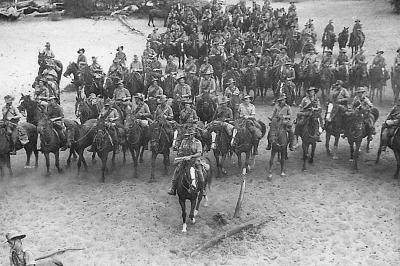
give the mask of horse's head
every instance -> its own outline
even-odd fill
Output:
[[[41,65],[45,63],[46,55],[45,57],[45,52],[41,51],[39,51],[38,54],[38,64]]]
[[[76,77],[78,73],[79,68],[77,64],[78,63],[72,62],[70,62],[65,71],[63,74],[64,77],[67,77],[71,75],[72,74],[73,74],[75,78]]]
[[[31,110],[33,110],[37,108],[37,103],[33,100],[32,100],[30,95],[29,94],[25,95],[21,93],[21,97],[19,102],[19,106],[16,108],[21,112],[27,112]]]

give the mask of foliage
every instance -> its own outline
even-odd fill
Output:
[[[81,17],[86,15],[91,12],[94,8],[95,7],[94,2],[93,0],[64,0],[64,6],[67,13],[73,16],[77,17]]]
[[[394,10],[396,13],[400,13],[400,0],[392,0],[390,1],[394,8]]]

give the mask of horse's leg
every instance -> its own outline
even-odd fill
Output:
[[[96,162],[96,158],[95,160],[96,156],[96,152],[93,152],[91,158],[92,160],[92,164],[95,164]]]
[[[286,176],[285,171],[285,161],[287,157],[287,146],[283,147],[282,146],[281,156],[280,160],[281,172],[280,176],[282,177]]]
[[[183,220],[182,228],[182,232],[186,233],[187,231],[186,216],[186,212],[185,199],[183,199],[179,198],[179,202],[181,207],[182,215],[182,222]]]
[[[245,165],[244,169],[246,169],[246,172],[250,170],[249,163],[250,157],[252,152],[251,150],[247,152],[246,151]]]
[[[271,152],[269,163],[269,168],[268,173],[267,180],[270,181],[272,177],[272,173],[273,161],[276,153],[275,148],[274,150],[272,147]]]
[[[358,160],[360,152],[361,141],[358,141],[357,140],[355,149],[354,154],[354,170],[358,171]]]
[[[35,168],[38,168],[38,161],[39,153],[37,149],[38,148],[34,148],[33,153],[34,151],[35,159]]]
[[[313,162],[314,158],[316,146],[316,143],[315,142],[311,144],[311,149],[312,147],[311,152],[311,154],[309,159],[309,163],[312,164],[314,161]]]
[[[168,151],[165,152],[163,156],[164,171],[164,175],[168,175],[170,162],[169,153],[169,148]]]
[[[338,148],[338,143],[340,138],[340,134],[335,134],[334,146],[333,150],[334,148],[333,153],[333,157],[331,157],[335,160],[339,159],[338,154],[337,156]]]
[[[195,211],[197,198],[190,200],[191,203],[191,207],[189,215],[189,219],[191,220],[192,224],[195,224],[194,211]],[[201,193],[202,192],[198,193],[201,194]]]
[[[327,132],[326,133],[326,140],[325,144],[326,150],[328,156],[331,156],[330,146],[330,142],[331,134]]]
[[[396,158],[397,166],[396,171],[394,175],[394,179],[398,179],[399,178],[400,166],[400,152],[397,150],[393,150]]]
[[[143,145],[140,150],[139,161],[141,163],[143,163],[143,155],[145,148]]]
[[[115,150],[113,151],[112,152],[112,161],[111,159],[112,163],[112,172],[115,168],[115,160],[116,154]]]
[[[44,153],[45,158],[46,162],[46,168],[47,170],[46,175],[49,176],[50,176],[50,162],[49,153],[45,152],[47,153]]]
[[[123,158],[123,162],[124,166],[126,163],[126,153],[127,149],[126,145],[122,145]]]
[[[226,168],[225,170],[224,165],[226,158],[227,154],[223,154],[221,157],[221,161],[220,165],[221,169],[223,175],[226,175],[227,173]]]
[[[236,155],[237,153],[238,161],[238,167],[241,171],[242,169],[241,170],[242,166],[241,157],[241,152],[237,152]]]
[[[216,161],[217,173],[217,177],[220,178],[221,176],[221,169],[220,160],[220,156],[216,154],[218,153],[214,152],[215,159]]]
[[[102,181],[104,184],[105,180],[105,173],[107,169],[108,152],[106,152],[100,155],[100,156],[102,163]]]
[[[72,154],[73,149],[71,148],[70,147],[69,154],[67,160],[67,168],[69,168],[70,167]]]
[[[30,161],[32,153],[32,150],[29,148],[25,148],[27,159],[26,157],[26,161],[25,168],[28,168],[30,165]]]
[[[6,165],[9,171],[9,176],[11,177],[13,176],[13,172],[11,167],[11,163],[10,156],[8,153],[6,156]]]
[[[149,13],[148,20],[148,26],[150,26],[151,19],[151,15]]]
[[[350,142],[349,140],[350,150],[350,158],[349,160],[351,163],[354,159],[354,142]]]
[[[302,170],[305,171],[306,171],[306,163],[308,152],[308,144],[303,141],[302,141],[303,157],[303,165]]]
[[[60,151],[58,151],[54,153],[55,161],[55,165],[58,171],[58,173],[62,173],[63,171],[61,167],[60,167],[59,152]]]
[[[155,163],[157,155],[157,152],[156,151],[152,151],[151,166],[151,173],[150,182],[154,181],[155,177],[154,179],[155,166]]]
[[[133,161],[134,166],[133,177],[134,178],[138,177],[137,176],[138,159],[138,158],[137,154],[138,156],[139,151],[136,150],[132,147],[130,147],[130,150]],[[139,149],[140,151],[140,148]]]

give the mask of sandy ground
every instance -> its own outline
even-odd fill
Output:
[[[174,265],[400,265],[400,216],[399,211],[400,195],[399,182],[391,178],[395,168],[395,160],[391,152],[387,151],[379,165],[374,165],[378,140],[373,141],[371,154],[362,153],[359,173],[351,172],[348,146],[342,139],[339,148],[340,160],[334,161],[328,157],[322,144],[318,144],[315,163],[306,173],[301,172],[301,150],[291,153],[287,166],[287,178],[278,178],[278,166],[271,182],[266,181],[265,166],[269,156],[265,150],[265,139],[260,148],[261,154],[256,158],[255,169],[247,177],[248,182],[241,219],[233,220],[226,226],[217,225],[212,218],[218,211],[232,217],[240,185],[239,171],[236,167],[236,157],[227,166],[230,176],[215,180],[209,193],[209,206],[201,208],[196,225],[188,225],[188,234],[181,234],[180,208],[177,199],[166,194],[170,176],[162,176],[162,160],[158,159],[157,166],[158,182],[149,184],[149,154],[145,154],[145,163],[139,167],[140,178],[132,179],[132,163],[122,166],[121,156],[117,158],[117,170],[108,176],[105,184],[99,181],[99,163],[90,167],[90,171],[78,179],[75,166],[61,175],[55,173],[49,178],[44,177],[44,158],[40,156],[40,168],[35,171],[23,168],[25,156],[21,150],[12,162],[15,173],[13,178],[6,176],[0,183],[0,235],[14,227],[28,234],[24,244],[38,256],[63,247],[85,247],[84,251],[63,254],[60,258],[67,265]],[[46,41],[50,41],[56,56],[65,64],[77,58],[76,49],[85,46],[87,56],[97,55],[101,64],[107,69],[118,45],[124,45],[129,60],[144,49],[144,37],[130,33],[116,21],[108,20],[69,19],[57,22],[49,22],[44,19],[28,19],[15,23],[0,23],[0,62],[1,98],[7,93],[26,92],[37,70],[36,55]],[[351,24],[355,16],[361,18],[367,38],[368,58],[372,59],[376,49],[383,48],[391,65],[395,49],[400,46],[399,31],[399,17],[390,13],[390,6],[380,1],[316,1],[297,4],[302,25],[310,17],[314,18],[319,38],[325,25],[331,17],[335,20],[336,31]],[[234,225],[254,218],[271,215],[272,220],[261,228],[245,232],[224,241],[219,245],[195,258],[189,258],[185,255],[199,244]],[[381,124],[389,110],[392,96],[391,89],[386,88],[384,105],[379,106],[381,117],[377,124]],[[73,94],[62,94],[67,117],[73,117]],[[264,121],[271,112],[271,106],[257,105],[258,117]],[[7,245],[0,245],[0,265],[7,265]],[[151,31],[144,20],[132,20],[137,28],[147,33]],[[69,83],[69,79],[62,79],[62,87]],[[275,6],[288,5],[276,2]],[[61,158],[65,165],[66,154]]]

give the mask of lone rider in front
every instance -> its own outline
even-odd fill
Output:
[[[347,89],[343,87],[344,82],[340,80],[336,80],[338,81],[334,84],[332,86],[333,89],[330,101],[330,103],[337,106],[338,123],[339,125],[343,125],[342,120],[346,110],[348,109],[348,104],[350,101],[350,94]],[[326,115],[327,121],[328,122],[332,119],[334,115],[330,115],[334,106],[330,107],[329,106],[328,104],[327,117]]]
[[[364,118],[364,122],[368,128],[367,127],[368,139],[370,141],[372,141],[373,137],[371,136],[376,134],[374,124],[374,117],[371,111],[373,105],[372,103],[366,95],[366,89],[363,87],[359,87],[356,91],[356,96],[354,97],[352,105],[354,109],[359,107],[366,111],[367,111],[368,115]]]
[[[288,134],[289,140],[289,148],[292,152],[294,150],[293,146],[294,138],[294,134],[292,128],[292,111],[290,107],[286,102],[286,98],[287,98],[285,94],[281,94],[277,101],[279,103],[275,104],[275,105],[271,119],[272,120],[276,119],[276,120],[284,126]],[[268,144],[266,150],[271,150],[270,133],[269,131],[268,136]]]
[[[321,105],[319,100],[317,96],[318,89],[314,87],[310,87],[307,91],[307,95],[303,98],[301,103],[300,106],[300,110],[299,114],[306,114],[310,112],[311,111],[312,113],[317,112],[318,116],[316,120],[315,117],[312,117],[312,121],[315,130],[314,135],[316,138],[317,142],[321,142],[320,135],[322,132],[323,122],[321,112]]]
[[[53,122],[54,128],[56,130],[59,137],[60,138],[61,146],[60,151],[65,151],[70,145],[71,144],[67,143],[66,130],[64,123],[62,120],[64,117],[64,115],[62,107],[56,102],[57,98],[55,96],[51,96],[50,98],[50,102],[47,107],[47,114],[50,120]]]
[[[114,91],[113,98],[118,107],[123,111],[125,117],[130,111],[131,105],[130,101],[131,99],[131,95],[129,91],[124,87],[124,84],[122,80],[119,80],[117,83],[117,87]]]
[[[246,94],[243,98],[243,102],[239,105],[239,118],[245,119],[246,120],[246,125],[249,130],[252,134],[253,140],[257,143],[262,136],[262,133],[260,129],[261,127],[255,118],[256,112],[255,107],[251,102],[251,96],[247,95]],[[255,148],[253,154],[257,156],[258,152],[257,148]]]
[[[11,150],[9,155],[16,155],[16,145],[19,139],[22,145],[29,143],[28,137],[23,127],[18,124],[20,117],[16,108],[12,104],[15,98],[10,95],[6,95],[4,98],[6,105],[2,108],[3,120],[6,124],[7,128],[7,133],[9,137],[10,141]]]
[[[387,117],[382,127],[383,129],[381,135],[381,151],[386,151],[386,149],[389,144],[390,139],[394,136],[396,129],[399,127],[400,123],[400,99],[398,99],[395,105]]]
[[[194,165],[195,171],[192,171],[192,166],[190,171],[192,179],[192,186],[196,187],[195,176],[196,172],[198,179],[198,183],[200,190],[204,191],[204,177],[203,172],[202,165],[200,160],[202,152],[202,145],[200,141],[193,136],[197,133],[194,129],[190,129],[184,134],[184,138],[182,141],[177,153],[177,157],[183,157],[183,160],[190,160]],[[171,187],[168,192],[169,195],[176,195],[177,181],[177,174],[178,166],[175,171],[172,177],[171,183]]]
[[[222,122],[225,129],[228,135],[231,137],[234,126],[229,123],[229,121],[233,121],[234,120],[233,116],[233,112],[231,108],[227,105],[229,101],[228,97],[224,96],[222,96],[219,102],[219,104],[215,112],[213,119],[214,120]]]

